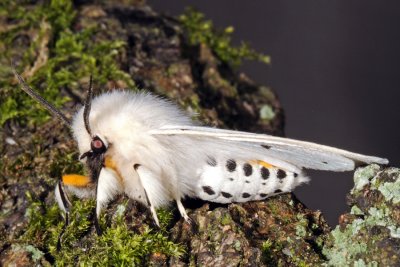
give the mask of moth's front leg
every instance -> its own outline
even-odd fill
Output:
[[[179,211],[182,217],[191,225],[192,221],[187,214],[183,205],[181,201],[181,197],[178,192],[176,188],[172,188],[170,184],[163,182],[162,177],[153,172],[145,166],[138,164],[134,164],[134,168],[139,178],[140,183],[143,188],[147,204],[152,214],[155,223],[159,226],[159,221],[156,212],[156,207],[168,204],[170,201],[175,200]]]
[[[71,204],[65,191],[62,180],[61,181],[60,179],[55,188],[55,194],[56,200],[60,209],[64,212],[64,217],[65,221],[62,229],[58,237],[57,244],[57,250],[60,250],[61,248],[62,237],[65,231],[65,230],[69,223],[69,212]]]
[[[134,169],[137,173],[142,186],[143,187],[146,200],[148,206],[152,214],[153,218],[154,221],[157,226],[160,227],[159,220],[155,209],[155,205],[153,197],[153,195],[149,193],[151,189],[151,185],[150,181],[152,181],[157,180],[157,179],[151,171],[145,167],[139,164],[134,164]]]
[[[97,183],[96,188],[96,204],[94,222],[96,230],[99,235],[101,234],[101,230],[98,223],[98,219],[100,215],[103,208],[118,194],[123,192],[122,185],[118,178],[118,174],[115,173],[115,171],[106,167],[101,170]]]
[[[64,214],[65,223],[60,234],[59,235],[57,243],[57,247],[58,251],[61,248],[62,238],[67,226],[69,225],[69,214],[71,206],[71,203],[66,192],[69,191],[81,198],[86,197],[93,195],[93,186],[91,186],[90,179],[86,176],[79,175],[75,174],[68,174],[70,175],[65,175],[60,179],[56,185],[55,190],[55,197],[59,207]]]

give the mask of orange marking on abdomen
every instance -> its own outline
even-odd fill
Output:
[[[81,175],[75,174],[71,174],[67,175],[63,175],[62,177],[62,180],[65,185],[68,185],[78,187],[84,187],[88,185],[91,181],[90,181],[89,177]]]
[[[264,161],[260,160],[252,160],[254,161],[250,161],[250,163],[257,164],[269,169],[270,168],[275,168],[275,166],[268,163]]]

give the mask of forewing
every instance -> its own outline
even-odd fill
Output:
[[[336,148],[317,144],[314,143],[267,135],[219,129],[207,127],[191,126],[168,126],[150,132],[154,135],[179,135],[192,136],[208,140],[211,146],[214,141],[220,143],[223,139],[231,146],[238,146],[254,152],[256,154],[262,153],[268,157],[279,161],[286,162],[299,168],[335,171],[347,171],[352,170],[358,165],[375,163],[382,164],[389,164],[387,159],[359,154]]]

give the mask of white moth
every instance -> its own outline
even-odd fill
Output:
[[[220,203],[242,202],[265,199],[273,195],[291,191],[297,186],[309,180],[302,169],[310,169],[334,171],[351,171],[358,165],[371,163],[388,164],[388,159],[362,155],[323,145],[266,135],[196,126],[178,107],[170,102],[145,92],[117,91],[102,94],[92,99],[92,91],[90,87],[85,105],[74,115],[71,125],[64,115],[42,99],[27,86],[19,75],[15,72],[24,90],[69,125],[77,142],[81,156],[81,160],[86,163],[90,172],[90,176],[65,175],[56,186],[56,197],[61,209],[67,213],[70,205],[64,191],[69,191],[80,197],[96,197],[96,213],[98,217],[107,203],[118,194],[124,194],[148,206],[157,224],[158,220],[155,209],[175,201],[181,215],[188,221],[190,220],[181,201],[187,196]]]

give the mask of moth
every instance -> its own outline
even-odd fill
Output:
[[[80,160],[86,165],[89,172],[88,176],[71,174],[63,176],[58,182],[55,189],[55,196],[60,208],[65,214],[67,225],[70,206],[67,191],[81,198],[91,197],[96,199],[94,222],[98,233],[101,232],[97,220],[103,208],[118,194],[125,194],[130,198],[148,206],[156,224],[160,225],[156,213],[157,208],[175,202],[182,217],[188,222],[190,221],[181,200],[185,198],[197,198],[208,201],[220,203],[242,202],[262,200],[283,192],[290,192],[296,187],[309,181],[303,169],[312,169],[341,172],[353,170],[356,166],[373,163],[388,164],[387,159],[359,154],[336,148],[307,142],[267,135],[198,126],[173,103],[147,92],[114,91],[93,97],[92,78],[91,79],[84,106],[78,110],[71,121],[61,112],[32,90],[18,73],[14,71],[22,89],[41,104],[70,128],[79,148]]]

